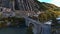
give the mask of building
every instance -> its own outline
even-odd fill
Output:
[[[3,8],[2,12],[2,16],[5,17],[14,17],[15,16],[15,12],[14,12],[9,8]]]

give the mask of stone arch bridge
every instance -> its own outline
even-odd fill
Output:
[[[25,18],[25,22],[26,26],[29,26],[27,27],[32,26],[32,29],[34,30],[32,30],[34,34],[51,34],[51,24],[43,24],[38,21],[32,19],[28,17],[30,15],[27,15],[29,14],[25,15],[26,13],[25,12],[23,13],[22,14],[20,10],[19,12],[17,11],[19,15]],[[32,13],[31,12],[31,14],[32,14]],[[33,15],[34,15],[34,14],[33,13]]]
[[[33,28],[32,29],[34,30],[32,30],[34,34],[51,34],[51,24],[43,24],[38,21],[32,19],[27,16],[34,15],[35,14],[34,11],[29,11],[31,12],[27,11],[15,11],[15,13],[16,13],[20,16],[24,17],[25,19],[26,26],[29,26],[27,27],[32,26]],[[32,12],[33,12],[33,13],[32,14]],[[28,13],[29,13],[29,14],[28,15]]]

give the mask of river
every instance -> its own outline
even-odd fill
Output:
[[[26,31],[27,27],[23,26],[21,27],[10,27],[4,28],[0,28],[0,34],[26,34]]]

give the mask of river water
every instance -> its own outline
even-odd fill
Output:
[[[26,31],[27,27],[26,26],[22,26],[20,27],[10,27],[4,28],[0,28],[0,34],[26,34]]]

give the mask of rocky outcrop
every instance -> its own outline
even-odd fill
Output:
[[[9,0],[2,0],[2,7],[8,7],[9,9]]]
[[[38,11],[39,6],[38,5],[34,0],[15,0],[15,8],[16,8],[23,11],[23,10],[26,11]]]

